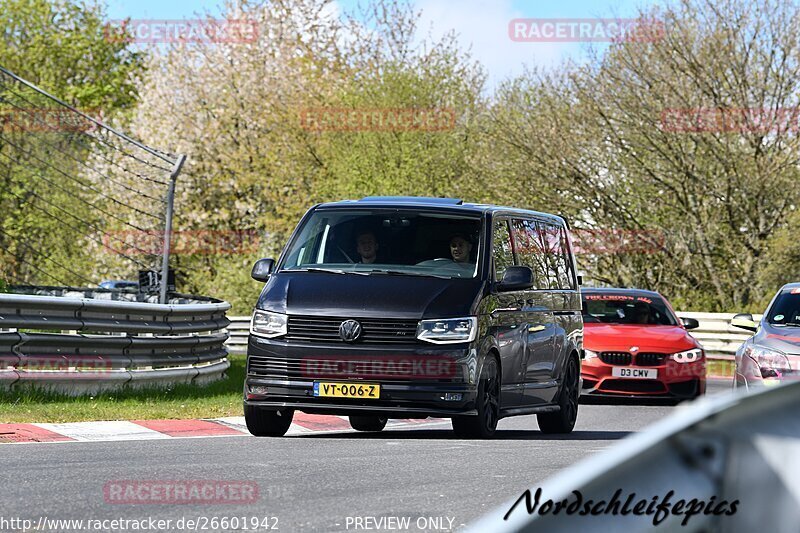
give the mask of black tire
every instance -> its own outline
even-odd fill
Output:
[[[539,426],[541,432],[548,434],[565,433],[570,433],[573,429],[576,423],[579,399],[579,394],[580,378],[578,364],[576,358],[571,356],[568,361],[564,376],[564,380],[559,395],[558,403],[560,410],[556,412],[538,414],[537,418]]]
[[[293,417],[294,411],[290,409],[284,410],[268,410],[253,406],[244,405],[244,414],[247,427],[251,434],[258,437],[280,437],[285,435],[291,424]]]
[[[463,438],[490,438],[494,436],[499,419],[500,401],[500,377],[496,358],[489,356],[486,361],[481,372],[476,400],[478,416],[459,416],[452,419],[453,430],[456,435]]]
[[[371,432],[378,432],[383,430],[387,423],[388,418],[375,416],[356,416],[354,415],[349,417],[350,424],[352,428],[358,431]]]

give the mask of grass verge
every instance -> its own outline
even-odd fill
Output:
[[[48,422],[52,423],[103,420],[174,419],[211,418],[242,415],[242,390],[245,374],[245,355],[229,355],[230,365],[226,378],[205,386],[177,385],[169,389],[144,389],[102,393],[95,396],[71,397],[56,393],[22,389],[0,392],[0,423],[17,423]]]
[[[712,377],[716,377],[733,378],[735,371],[734,361],[724,360],[707,360],[706,365],[706,375]]]

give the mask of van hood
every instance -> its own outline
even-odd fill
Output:
[[[701,347],[694,338],[689,335],[685,329],[679,326],[642,325],[601,324],[588,322],[584,324],[584,348],[594,351],[628,351],[635,346],[642,352],[651,351],[658,353],[665,353],[676,352]]]
[[[444,279],[431,277],[377,274],[364,275],[317,272],[280,272],[271,276],[262,292],[257,305],[259,309],[296,315],[307,315],[368,318],[372,317],[414,319],[459,317],[475,315],[485,284],[478,279]]]

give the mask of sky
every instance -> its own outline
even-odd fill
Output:
[[[489,87],[493,86],[503,79],[521,73],[526,66],[552,67],[567,57],[579,61],[585,56],[586,44],[543,42],[514,42],[508,36],[509,21],[519,18],[583,18],[611,17],[630,18],[635,17],[639,8],[659,3],[659,0],[562,0],[558,1],[530,0],[410,0],[414,7],[422,12],[421,29],[435,38],[452,30],[456,31],[462,49],[467,50],[486,67],[489,75]],[[216,15],[219,11],[220,0],[107,0],[109,19],[189,19],[206,12]],[[359,0],[336,0],[341,12],[356,8]]]

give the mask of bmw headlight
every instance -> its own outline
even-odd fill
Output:
[[[281,336],[287,334],[287,323],[288,325],[287,315],[279,313],[270,312],[261,310],[256,310],[253,315],[251,322],[250,333],[256,335],[271,338]]]
[[[692,363],[700,360],[703,356],[703,349],[693,349],[691,350],[685,351],[673,354],[670,356],[675,362],[680,363]]]
[[[596,358],[599,356],[597,352],[591,350],[585,349],[584,352],[584,360],[588,360]]]
[[[788,358],[783,352],[754,345],[750,345],[745,350],[744,355],[749,357],[757,363],[763,378],[779,378],[784,374],[791,373],[791,367]]]
[[[477,335],[477,317],[466,317],[463,318],[427,320],[423,320],[419,322],[417,330],[417,338],[424,341],[439,344],[460,343],[474,341]]]

